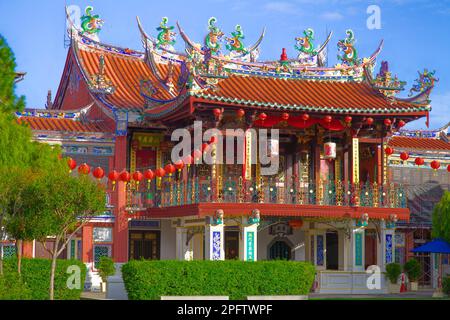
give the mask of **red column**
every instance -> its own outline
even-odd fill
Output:
[[[34,258],[33,251],[33,241],[24,241],[22,247],[22,254],[23,258]]]
[[[382,154],[382,145],[377,145],[377,152],[376,156],[377,162],[377,184],[380,185],[382,184],[383,174],[383,170],[382,159],[383,161]]]
[[[112,195],[112,203],[115,207],[114,210],[115,220],[113,234],[113,256],[114,262],[128,262],[128,218],[125,210],[126,202],[126,196],[124,182],[118,182],[115,190]],[[114,160],[114,169],[120,172],[121,171],[126,168],[127,154],[127,138],[124,136],[116,137],[116,142]]]
[[[93,262],[93,226],[91,225],[87,225],[82,227],[82,262],[86,263]]]

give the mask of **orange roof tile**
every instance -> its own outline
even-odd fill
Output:
[[[388,145],[395,148],[411,149],[430,150],[450,150],[450,143],[448,143],[439,139],[427,138],[406,137],[400,136],[395,136],[389,141]]]
[[[412,111],[417,107],[409,103],[397,101],[391,102],[364,82],[315,81],[311,80],[284,79],[253,77],[232,76],[218,83],[218,90],[209,90],[198,95],[203,98],[227,102],[231,102],[235,99],[242,104],[293,108],[302,110],[317,109],[332,112],[340,112],[344,111],[358,113],[370,112],[381,113],[391,113],[395,108],[399,112]]]
[[[112,82],[115,89],[114,93],[106,96],[106,101],[118,108],[143,110],[146,104],[145,100],[140,91],[140,80],[149,80],[154,84],[157,90],[159,82],[156,77],[142,58],[109,52],[101,50],[87,50],[79,49],[77,52],[80,63],[88,79],[93,75],[97,74],[99,70],[99,60],[101,55],[104,55],[105,65],[105,74]],[[162,100],[173,98],[164,90],[159,90],[154,96]],[[168,71],[168,65],[161,65],[159,70],[164,76]],[[174,78],[176,79],[179,73],[179,68],[174,68]]]
[[[81,132],[85,133],[90,132],[94,133],[99,132],[107,132],[111,131],[105,126],[100,123],[94,122],[83,123],[80,121],[70,119],[56,118],[30,117],[25,116],[18,119],[18,123],[25,123],[29,125],[32,130],[52,131],[73,132]]]

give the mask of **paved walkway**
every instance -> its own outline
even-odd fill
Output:
[[[373,294],[369,295],[365,294],[356,295],[330,294],[318,294],[316,293],[308,295],[310,299],[401,299],[399,300],[406,299],[418,299],[416,300],[425,299],[431,299],[434,292],[434,290],[421,290],[417,291],[413,291],[396,294]]]
[[[341,300],[364,299],[376,300],[379,299],[381,300],[386,299],[397,299],[401,300],[406,299],[413,299],[418,300],[425,299],[433,299],[432,297],[434,290],[420,290],[415,292],[408,292],[397,294],[392,294],[366,295],[362,294],[358,295],[332,294],[319,294],[315,293],[309,295],[309,299],[316,300],[322,300],[320,299],[329,300]],[[85,291],[81,295],[81,300],[106,300],[106,293]],[[449,299],[448,297],[445,299]]]
[[[96,292],[88,291],[84,291],[83,293],[82,291],[81,298],[83,300],[107,300],[106,297],[106,293]]]

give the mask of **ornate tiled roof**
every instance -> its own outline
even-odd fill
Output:
[[[428,150],[439,151],[444,151],[446,150],[450,151],[450,143],[440,140],[441,139],[427,138],[408,137],[400,136],[395,136],[390,139],[388,145],[395,148],[406,149]]]
[[[217,24],[217,18],[211,17],[208,21],[209,34],[205,38],[205,43],[195,43],[177,23],[179,34],[185,43],[185,51],[177,52],[172,45],[176,43],[174,27],[169,25],[165,17],[158,28],[159,33],[156,39],[146,33],[138,20],[138,24],[145,52],[99,43],[97,34],[102,28],[92,30],[78,29],[67,14],[71,45],[74,56],[92,96],[111,110],[135,111],[155,120],[173,117],[187,102],[209,102],[246,108],[256,108],[276,111],[281,110],[335,114],[374,115],[403,115],[406,121],[425,115],[431,110],[428,99],[435,82],[434,71],[419,73],[420,78],[410,93],[417,92],[417,96],[406,99],[397,98],[396,94],[403,89],[404,83],[390,73],[387,62],[383,62],[377,78],[371,77],[376,61],[383,46],[383,40],[372,55],[365,58],[357,57],[354,32],[346,30],[347,37],[337,43],[340,63],[329,67],[324,51],[332,36],[332,31],[320,47],[314,45],[314,33],[312,29],[305,30],[302,37],[296,38],[297,58],[288,58],[286,49],[282,48],[280,59],[259,62],[259,46],[265,34],[264,30],[254,45],[246,46],[240,41],[244,39],[241,26],[237,26],[231,38],[225,38],[226,45],[222,46],[219,39],[223,34]],[[196,105],[191,103],[191,108],[182,112],[193,112]]]
[[[23,116],[18,119],[18,123],[24,123],[30,126],[31,129],[37,131],[52,131],[69,132],[92,133],[103,133],[112,131],[100,122],[96,122],[92,121],[84,123],[82,121],[70,119],[60,118],[50,118],[27,116]]]

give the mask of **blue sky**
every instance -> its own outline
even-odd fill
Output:
[[[377,1],[349,0],[294,0],[288,1],[260,0],[166,1],[130,0],[124,1],[100,0],[83,1],[43,0],[22,0],[10,1],[0,0],[0,34],[5,36],[16,55],[18,70],[27,72],[26,79],[17,86],[18,93],[26,96],[28,107],[44,108],[48,88],[55,94],[64,66],[67,50],[64,46],[65,22],[64,5],[94,6],[94,13],[99,14],[106,21],[99,38],[104,42],[137,49],[142,48],[135,18],[138,14],[147,32],[156,35],[156,28],[163,16],[168,16],[170,25],[178,20],[191,37],[200,42],[207,30],[207,19],[212,16],[217,17],[219,26],[228,35],[236,24],[241,24],[248,44],[256,40],[263,27],[267,27],[266,37],[261,47],[261,60],[278,58],[283,47],[287,48],[288,56],[295,56],[294,38],[300,35],[304,29],[310,27],[316,31],[316,44],[324,41],[326,30],[334,30],[334,36],[329,45],[330,63],[336,63],[336,41],[344,38],[347,27],[354,30],[360,56],[369,56],[376,48],[381,39],[386,40],[381,59],[388,60],[392,71],[408,83],[406,89],[410,88],[417,76],[417,71],[426,68],[437,71],[436,75],[440,80],[432,95],[431,127],[436,128],[450,121],[450,44],[448,33],[450,29],[450,0],[431,1],[423,0],[381,0]],[[365,24],[369,16],[366,12],[368,6],[373,4],[381,7],[381,30],[369,30]],[[409,125],[410,128],[425,128],[425,120],[421,119]],[[177,48],[182,48],[182,40],[178,39]]]

